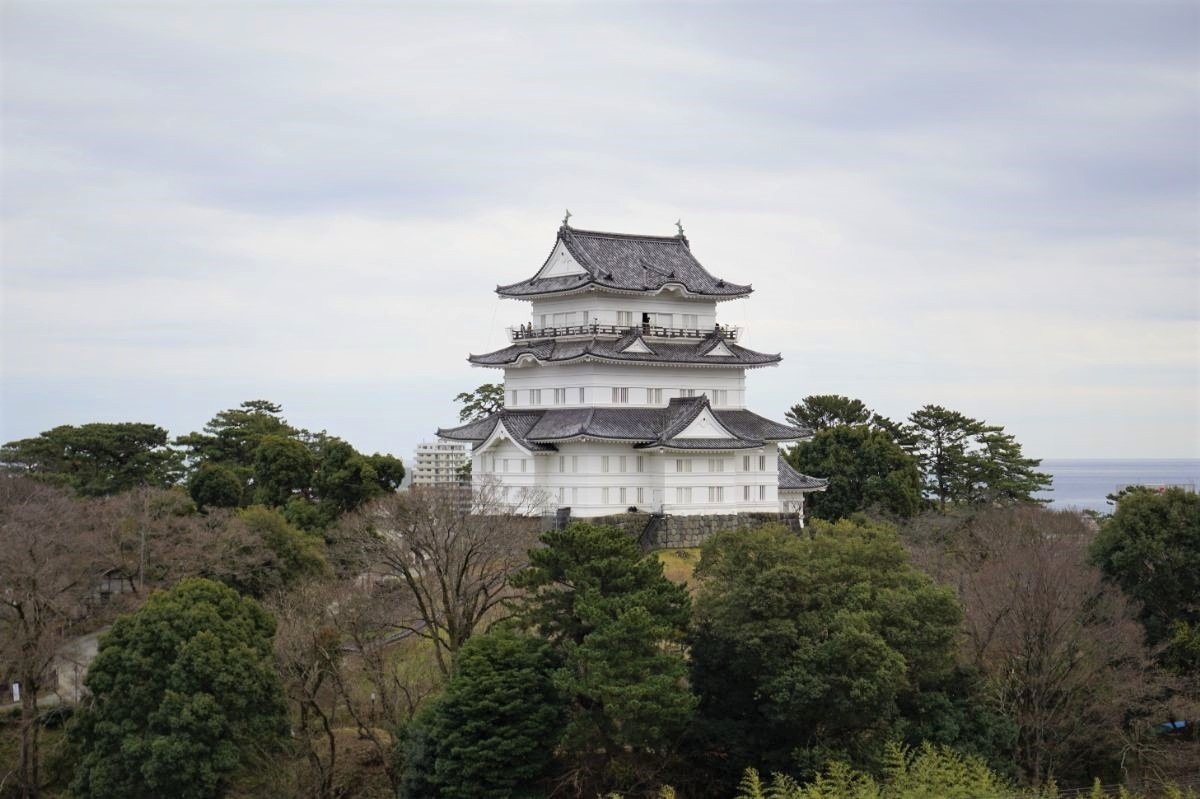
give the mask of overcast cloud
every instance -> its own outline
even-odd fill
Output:
[[[531,276],[548,253],[565,206],[581,228],[669,234],[681,216],[696,255],[716,275],[756,286],[750,298],[720,306],[721,319],[745,326],[750,347],[785,355],[779,368],[749,372],[751,408],[776,418],[807,393],[847,393],[898,419],[930,401],[1006,426],[1037,457],[1200,457],[1200,7],[1194,3],[507,4],[263,3],[3,3],[3,386],[0,442],[71,422],[150,421],[182,434],[247,398],[276,400],[293,423],[341,435],[360,448],[410,456],[414,444],[458,418],[452,396],[502,374],[468,367],[466,355],[503,346],[503,327],[526,319],[527,304],[495,298],[494,285]]]

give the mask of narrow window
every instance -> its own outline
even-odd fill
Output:
[[[541,404],[541,389],[532,389],[529,391],[530,397],[530,405],[537,406]]]
[[[558,456],[558,472],[565,472],[565,456]]]
[[[745,485],[743,488],[743,500],[748,502],[751,498],[751,486]]]
[[[610,490],[607,486],[602,489],[602,496],[601,498],[602,504],[609,504],[610,500]]]
[[[578,387],[578,402],[582,404],[585,402],[585,387]]]
[[[625,505],[627,501],[627,490],[624,486],[619,489],[619,502],[621,505]]]
[[[627,471],[627,456],[621,455],[623,456],[619,456],[618,464],[618,468],[619,472],[624,473]]]
[[[759,485],[758,490],[760,500],[766,500],[767,496],[767,485]]]
[[[571,458],[571,471],[574,473],[578,473],[579,457],[580,456],[574,455]]]
[[[637,502],[640,506],[644,501],[644,487],[637,487]]]
[[[644,472],[644,456],[636,456],[636,471],[640,473]]]
[[[563,505],[565,502],[565,487],[558,487],[558,501],[559,505]]]
[[[745,473],[750,471],[750,456],[746,454],[743,458],[743,464],[742,469]]]
[[[554,403],[557,405],[564,405],[566,402],[566,388],[556,388],[554,391]]]
[[[602,456],[601,461],[602,468],[601,471],[605,473],[609,472],[610,456]]]
[[[521,462],[521,472],[525,474],[526,470],[527,463],[526,459],[521,459],[520,464]]]
[[[759,462],[758,467],[759,471],[766,471],[766,458],[764,454],[763,456],[759,456]]]

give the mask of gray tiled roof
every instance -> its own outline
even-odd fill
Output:
[[[470,363],[482,366],[500,367],[514,363],[523,355],[529,354],[542,362],[560,362],[586,358],[592,358],[633,363],[675,363],[751,367],[772,365],[782,361],[781,355],[756,352],[727,341],[726,345],[734,355],[705,355],[722,340],[718,333],[686,343],[674,342],[656,342],[646,345],[654,351],[647,353],[621,351],[639,336],[634,330],[618,339],[596,337],[574,340],[548,340],[532,342],[518,342],[495,352],[467,357]]]
[[[581,408],[529,410],[503,410],[484,419],[455,428],[438,429],[438,437],[482,443],[491,435],[498,421],[503,421],[507,430],[524,446],[531,449],[555,449],[553,442],[585,437],[628,442],[642,448],[659,446],[688,449],[741,448],[759,446],[768,441],[795,440],[809,436],[810,431],[776,423],[745,410],[712,411],[717,420],[735,435],[736,439],[680,439],[675,437],[705,409],[711,409],[706,396],[691,398],[675,398],[664,408]]]
[[[744,296],[752,291],[751,286],[734,284],[712,276],[692,255],[685,236],[649,236],[580,230],[565,225],[559,229],[558,238],[586,272],[582,274],[530,279],[496,288],[500,295],[514,297],[527,297],[580,289],[589,285],[626,291],[657,291],[667,284],[681,284],[692,294],[726,298]]]
[[[778,485],[779,491],[794,490],[807,491],[824,489],[828,484],[828,479],[811,477],[798,472],[781,454],[777,459],[779,480]]]

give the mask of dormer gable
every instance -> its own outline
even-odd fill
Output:
[[[560,238],[546,262],[535,276],[534,280],[544,278],[587,274],[586,270],[581,266],[565,245],[564,241]]]
[[[738,437],[727,429],[716,417],[710,408],[706,406],[700,412],[693,421],[681,431],[675,434],[672,438],[681,439],[734,439]]]
[[[723,341],[719,341],[710,349],[704,353],[704,357],[736,357],[735,355]]]
[[[632,341],[620,350],[621,353],[655,354],[653,350],[648,346],[640,335],[635,337]]]

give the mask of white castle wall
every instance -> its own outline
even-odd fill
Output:
[[[691,300],[673,296],[646,297],[589,292],[584,294],[552,299],[540,299],[531,301],[530,322],[535,328],[564,324],[571,325],[589,324],[594,321],[603,325],[614,325],[619,323],[618,312],[629,312],[632,325],[642,324],[643,313],[660,314],[672,314],[672,327],[692,327],[683,323],[684,314],[697,316],[695,327],[701,329],[713,328],[716,322],[716,301],[700,299]],[[570,314],[572,318],[555,321],[554,314]]]
[[[613,406],[612,387],[629,387],[629,406],[665,406],[670,399],[682,396],[682,390],[693,390],[697,394],[708,394],[713,402],[712,390],[725,390],[725,401],[715,407],[736,409],[745,407],[745,370],[736,368],[705,368],[664,366],[660,364],[639,366],[616,365],[592,362],[575,364],[546,364],[528,367],[509,367],[504,370],[505,402],[508,408],[604,406]],[[657,403],[647,398],[647,388],[662,388],[662,401]],[[566,388],[565,404],[555,406],[554,388]],[[541,390],[540,403],[535,405],[531,401],[530,390]],[[579,388],[584,390],[581,398]]]
[[[509,440],[494,444],[473,456],[473,472],[476,482],[494,482],[506,489],[512,497],[534,494],[545,499],[543,511],[570,506],[575,517],[594,517],[622,512],[632,506],[644,511],[685,515],[778,511],[776,444],[731,453],[681,452],[635,449],[630,445],[602,442],[566,442],[559,445],[559,452],[536,452],[526,455]],[[721,498],[709,494],[709,488],[722,489]]]

